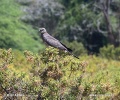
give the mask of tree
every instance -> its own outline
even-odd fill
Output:
[[[22,0],[18,0],[18,1],[22,6],[22,11],[26,12],[24,13],[26,14],[22,16],[21,19],[23,21],[27,23],[32,25],[36,30],[36,28],[38,29],[40,27],[45,27],[49,32],[50,33],[54,32],[53,31],[56,27],[58,23],[60,17],[63,15],[64,11],[64,7],[56,0],[33,0],[35,1],[31,0],[26,0],[28,1]]]
[[[120,10],[119,11],[120,8],[117,4],[117,3],[120,4],[120,2],[116,0],[114,0],[114,2],[111,0],[98,0],[97,2],[96,0],[95,7],[96,7],[102,11],[103,13],[106,24],[107,30],[107,32],[108,36],[107,34],[108,41],[109,43],[115,45],[116,47],[119,43],[117,42],[120,42],[116,40],[116,37],[119,37],[119,29],[118,27],[118,31],[116,31],[117,33],[116,35],[115,32],[112,30],[114,30],[114,26],[111,24],[110,13],[112,11],[112,17],[114,13],[115,14],[114,12],[119,12]],[[111,10],[114,9],[115,6],[117,9],[118,10],[114,11]],[[120,17],[116,17],[116,21],[117,19],[119,23],[119,18]],[[104,31],[99,31],[102,32]],[[117,15],[119,16],[119,14]],[[119,24],[118,25],[119,28]]]
[[[114,0],[114,2],[111,0],[97,0],[89,1],[83,0],[80,2],[77,1],[79,0],[71,0],[73,1],[69,2],[69,6],[67,6],[67,9],[65,15],[61,21],[60,22],[55,35],[59,38],[64,39],[66,39],[71,42],[72,41],[77,40],[78,42],[82,42],[87,49],[91,52],[99,52],[99,48],[100,48],[108,44],[112,44],[115,46],[119,44],[119,38],[118,40],[119,34],[118,30],[119,28],[118,22],[119,18],[117,17],[116,17],[116,13],[120,11],[118,10],[114,11],[112,7],[119,9],[118,3],[119,5],[120,1]],[[64,3],[65,5],[65,0]],[[114,3],[114,7],[113,5]],[[67,3],[67,0],[66,1]],[[117,15],[118,16],[118,13]]]

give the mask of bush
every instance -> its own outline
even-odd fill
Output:
[[[108,45],[106,48],[104,45],[104,47],[100,49],[100,54],[103,58],[104,57],[108,59],[111,59],[120,60],[120,47],[116,47],[116,48],[112,45]]]
[[[64,41],[63,43],[73,50],[73,53],[77,55],[77,56],[82,55],[86,55],[87,53],[87,51],[81,42],[74,41],[72,42]]]
[[[80,60],[77,59],[68,54],[63,52],[59,52],[58,49],[56,49],[49,47],[51,48],[46,48],[46,49],[43,53],[37,54],[33,54],[33,53],[29,51],[25,51],[24,53],[25,57],[24,57],[22,52],[16,51],[12,51],[12,49],[5,50],[1,49],[0,52],[0,95],[3,95],[0,99],[23,100],[32,100],[36,99],[41,100],[54,100],[61,99],[68,100],[91,99],[102,99],[119,98],[120,86],[119,76],[120,76],[119,70],[120,62],[116,61],[111,61],[111,62],[106,59],[102,59],[94,56],[80,56]]]

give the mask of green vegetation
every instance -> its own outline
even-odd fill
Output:
[[[120,27],[120,17],[119,13],[120,11],[120,1],[118,0],[99,0],[1,0],[0,3],[0,99],[5,100],[109,100],[111,99],[116,100],[120,100],[120,38]],[[80,57],[80,59],[75,58],[69,54],[54,48],[50,47],[46,48],[43,52],[44,45],[42,44],[38,34],[38,27],[45,27],[49,33],[53,35],[63,43],[67,46],[72,49],[74,54]],[[91,55],[87,55],[88,52]],[[107,5],[108,1],[110,3]],[[102,7],[103,9],[99,8]]]
[[[120,89],[120,63],[119,61],[109,60],[94,56],[81,56],[79,60],[75,58],[70,55],[60,52],[56,49],[54,49],[50,47],[46,49],[43,53],[39,54],[33,54],[33,53],[29,51],[25,51],[24,54],[21,52],[12,51],[12,49],[4,50],[0,49],[0,83],[1,87],[0,88],[0,92],[1,98],[5,98],[14,100],[15,98],[18,100],[33,100],[39,98],[39,100],[56,100],[62,98],[66,100],[71,100],[88,99],[92,98],[94,100],[108,100],[112,98],[117,100],[120,99],[119,97]],[[15,95],[19,95],[20,96],[15,96]]]
[[[113,45],[109,45],[106,47],[104,47],[100,49],[100,54],[101,56],[106,58],[109,59],[120,60],[120,47],[116,47],[116,49]]]
[[[120,19],[119,21],[119,16],[120,6],[119,8],[120,1],[118,0],[111,1],[109,0],[101,0],[103,1],[97,0],[91,0],[93,1],[87,0],[70,0],[72,1],[66,0],[43,0],[45,1],[39,0],[34,0],[36,1],[30,0],[26,0],[28,1],[22,0],[1,0],[0,5],[0,15],[1,13],[0,20],[0,47],[3,48],[13,48],[21,50],[25,50],[26,49],[35,52],[41,51],[43,47],[39,38],[38,34],[38,28],[41,27],[45,27],[49,33],[53,35],[62,41],[66,41],[71,43],[70,44],[66,44],[71,47],[72,44],[72,49],[75,49],[74,41],[77,41],[78,45],[83,45],[88,52],[97,53],[99,53],[100,48],[109,44],[111,44],[117,47],[120,45],[119,40],[120,42],[119,35],[120,33],[119,28],[120,24],[119,26]],[[81,48],[78,47],[78,52],[75,53],[77,54]],[[107,2],[109,2],[108,4],[107,6]],[[45,6],[48,5],[50,6]]]
[[[99,53],[99,49],[102,47],[108,45],[106,44],[111,44],[115,46],[115,47],[120,46],[120,42],[119,44],[120,38],[119,39],[120,32],[120,28],[119,30],[120,24],[120,13],[119,15],[120,9],[120,1],[118,0],[110,1],[112,0],[60,0],[60,2],[64,5],[65,9],[65,11],[64,15],[61,16],[61,19],[60,19],[56,29],[54,35],[62,40],[66,40],[70,42],[75,41],[75,40],[82,43],[89,52]],[[75,46],[74,47],[75,49]]]
[[[40,44],[40,40],[38,36],[37,31],[34,30],[31,26],[24,23],[20,20],[20,18],[23,14],[20,9],[20,5],[19,5],[13,0],[1,0],[0,3],[0,48],[12,48],[22,50],[26,50],[24,49],[30,50],[36,52],[37,52],[43,48],[43,45]]]

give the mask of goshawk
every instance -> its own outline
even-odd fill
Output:
[[[48,34],[45,28],[39,28],[39,30],[41,34],[40,34],[42,39],[46,44],[59,49],[62,50],[69,52],[71,54],[75,57],[79,59],[77,56],[73,55],[72,51],[71,49],[65,46],[65,45],[55,38]]]

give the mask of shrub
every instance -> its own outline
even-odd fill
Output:
[[[100,55],[103,57],[110,59],[120,60],[120,47],[116,47],[116,48],[112,45],[108,45],[106,48],[104,45],[104,47],[100,49]]]
[[[39,54],[35,54],[30,51],[25,51],[24,53],[25,57],[24,57],[22,52],[14,51],[12,51],[12,49],[5,50],[1,49],[0,52],[0,95],[3,95],[0,99],[23,100],[32,100],[36,99],[41,100],[53,100],[62,99],[66,100],[95,99],[97,100],[102,99],[110,99],[111,97],[115,98],[119,98],[120,86],[119,82],[120,76],[119,70],[120,62],[116,61],[108,61],[107,59],[103,59],[93,56],[80,56],[79,60],[66,53],[62,52],[58,52],[60,51],[51,47],[49,48],[45,48],[47,49],[43,52]]]
[[[77,55],[77,56],[80,55],[86,55],[87,53],[87,51],[82,43],[80,42],[75,41],[71,42],[64,41],[64,42],[67,46],[73,50],[73,53]]]

